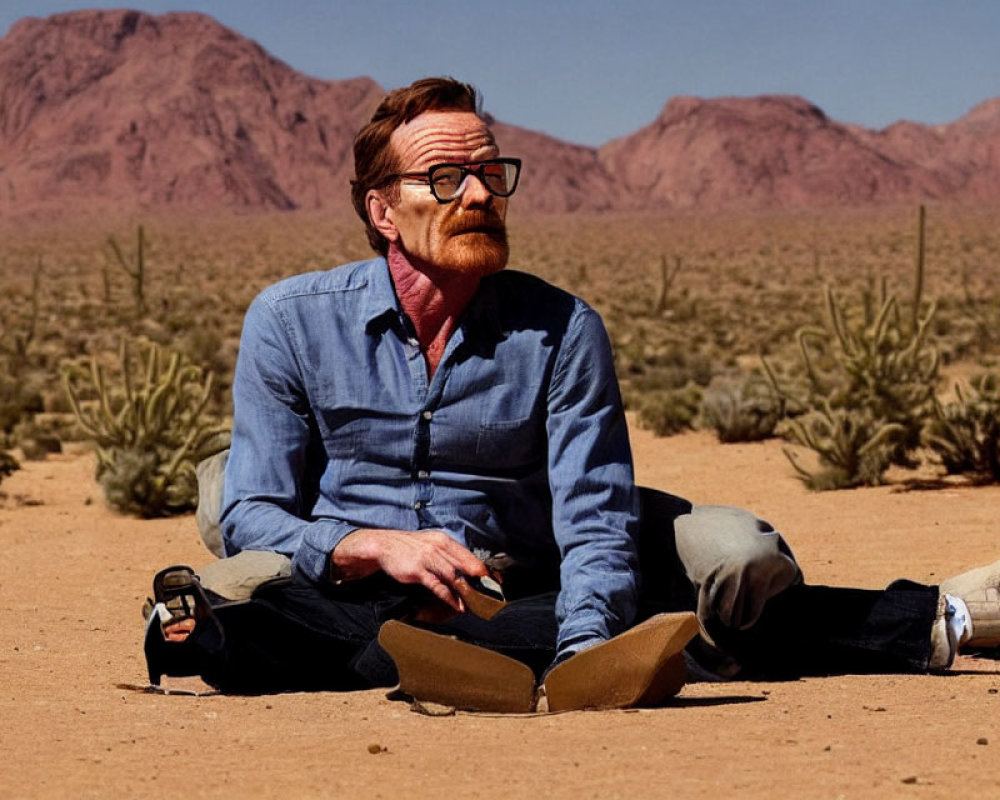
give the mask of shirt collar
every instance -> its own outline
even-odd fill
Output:
[[[401,308],[393,286],[386,260],[382,258],[373,260],[367,283],[367,291],[364,293],[360,311],[368,333],[382,331],[394,320],[401,320],[402,316]]]

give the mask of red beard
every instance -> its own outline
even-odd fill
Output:
[[[454,269],[465,273],[483,276],[503,270],[509,255],[509,249],[504,221],[494,209],[466,209],[448,218],[442,227],[441,235],[444,242],[439,267]]]

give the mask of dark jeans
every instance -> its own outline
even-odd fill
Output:
[[[299,576],[269,582],[258,589],[250,601],[217,605],[214,611],[225,633],[224,645],[220,646],[210,627],[199,624],[188,642],[207,656],[204,679],[224,691],[242,693],[321,690],[350,690],[394,685],[398,679],[394,663],[376,640],[381,625],[390,619],[406,619],[432,598],[422,588],[403,586],[381,577],[335,586],[319,586]],[[554,659],[557,629],[554,610],[556,595],[555,591],[514,601],[488,622],[466,613],[444,623],[416,625],[496,651],[525,663],[539,676]]]
[[[397,676],[393,662],[376,641],[378,630],[386,620],[404,618],[417,607],[412,595],[380,591],[376,596],[323,590],[304,579],[278,579],[260,589],[251,601],[220,605],[214,610],[225,632],[225,646],[199,641],[201,625],[187,646],[208,649],[204,679],[224,691],[240,693],[359,689],[396,684]],[[929,655],[929,633],[937,605],[937,589],[899,580],[883,591],[807,585],[794,586],[770,600],[759,623],[745,632],[708,624],[716,644],[742,664],[741,677],[768,679],[851,673],[923,671]],[[504,654],[527,664],[539,677],[556,655],[555,592],[515,601],[488,623],[468,613],[442,624],[421,626]],[[691,655],[712,669],[711,658],[695,642]],[[641,619],[655,610],[645,606]]]
[[[692,583],[675,543],[673,521],[693,508],[686,500],[644,489],[639,548],[642,568],[639,621],[661,612],[698,610],[714,648],[697,638],[687,650],[692,659],[709,672],[716,670],[721,659],[739,665],[741,677],[783,679],[809,675],[926,671],[930,653],[930,631],[937,612],[938,588],[898,580],[882,591],[795,583],[768,598],[756,622],[744,630],[723,622],[699,606],[699,587]],[[431,597],[420,587],[403,586],[381,575],[340,586],[316,585],[300,576],[264,583],[247,603],[222,603],[214,609],[226,636],[221,645],[208,627],[200,624],[185,646],[197,652],[203,678],[225,691],[344,690],[393,685],[397,679],[395,665],[376,640],[379,628],[388,619],[406,619]],[[539,676],[554,659],[557,630],[554,611],[557,587],[534,586],[488,623],[467,613],[442,624],[422,626],[519,659]],[[792,556],[778,536],[775,547]],[[766,534],[774,532],[763,522],[759,529]]]

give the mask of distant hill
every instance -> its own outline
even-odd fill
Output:
[[[347,209],[352,137],[384,92],[368,77],[333,82],[309,78],[267,54],[260,46],[202,14],[176,13],[155,16],[133,11],[83,11],[18,21],[0,41],[0,214],[32,212],[70,213],[78,209]],[[950,125],[928,126],[903,121],[878,132],[836,122],[802,98],[781,96],[703,100],[690,97],[672,98],[652,124],[595,150],[502,122],[494,125],[504,152],[520,155],[527,164],[516,207],[527,212],[808,207],[937,199],[970,202],[1000,202],[1000,98],[988,101]]]
[[[796,96],[767,96],[705,100],[691,97],[673,97],[652,124],[600,148],[598,158],[607,171],[618,176],[630,195],[652,206],[709,209],[740,207],[804,207],[953,199],[967,202],[1000,200],[1000,99],[987,102],[951,125],[927,126],[904,121],[877,132],[831,120],[819,108]]]

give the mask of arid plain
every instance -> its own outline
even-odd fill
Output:
[[[714,797],[722,790],[741,797],[912,797],[992,796],[1000,784],[1000,662],[964,656],[949,675],[836,677],[780,683],[689,684],[674,702],[654,710],[516,717],[464,714],[431,719],[378,692],[256,697],[162,697],[126,688],[144,682],[139,609],[153,571],[167,564],[207,561],[191,515],[143,521],[108,510],[94,478],[94,459],[69,425],[58,374],[64,360],[91,354],[113,361],[120,336],[146,336],[218,372],[216,412],[223,416],[242,312],[258,289],[281,276],[367,256],[356,221],[292,215],[201,219],[92,219],[83,225],[38,221],[4,227],[0,260],[5,347],[28,337],[19,379],[42,403],[33,429],[11,432],[12,447],[55,432],[65,452],[30,461],[1,483],[0,712],[3,718],[0,792],[9,797],[171,796],[426,797],[442,795],[590,797],[641,796]],[[757,366],[761,351],[778,360],[793,357],[795,329],[822,320],[822,287],[829,283],[853,303],[885,277],[889,291],[911,297],[916,209],[895,210],[716,217],[574,216],[512,220],[513,263],[585,296],[607,319],[630,407],[638,480],[699,501],[751,507],[785,532],[811,582],[877,587],[900,575],[929,582],[1000,556],[996,533],[1000,488],[952,483],[932,491],[904,491],[910,478],[937,474],[929,461],[917,473],[891,472],[889,486],[812,494],[795,478],[778,441],[720,446],[708,429],[660,439],[637,424],[636,410],[644,394],[685,379]],[[995,210],[928,208],[926,297],[938,300],[936,339],[947,375],[967,375],[995,363],[999,242]],[[145,311],[138,314],[130,281],[107,254],[109,234],[129,253],[140,221],[147,237]],[[679,268],[663,300],[662,259]]]

